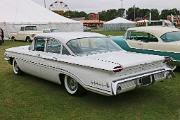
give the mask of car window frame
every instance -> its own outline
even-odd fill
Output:
[[[21,31],[25,31],[25,27],[21,27],[20,30]]]
[[[172,41],[168,41],[168,42],[163,39],[162,38],[164,35],[166,40],[167,38],[167,34],[170,33],[176,32],[180,32],[180,31],[170,31],[172,32],[167,32],[160,36],[160,39],[163,41],[161,42],[168,43]],[[173,42],[175,42],[174,40]]]
[[[72,39],[68,41],[68,42],[64,45],[68,47],[65,47],[69,49],[66,50],[70,50],[69,51],[72,56],[80,56],[76,54],[69,48],[68,44],[70,42],[74,40],[76,40],[86,38],[107,38],[111,39],[112,43],[115,43],[113,44],[118,46],[117,47],[121,48],[120,49],[120,50],[124,50],[123,49],[114,42],[110,37],[82,37],[80,38]]]
[[[62,45],[62,50],[61,54],[63,55],[67,55],[67,54],[63,54],[63,48],[64,48],[70,53],[68,55],[72,55],[71,51],[64,45]]]
[[[129,30],[131,31],[127,31],[126,35],[126,39],[130,41],[134,41],[138,42],[149,43],[153,42],[154,43],[158,43],[159,42],[159,38],[156,36],[148,32],[143,31]],[[157,40],[158,41],[147,41],[147,42],[141,39],[133,39],[135,38],[129,39],[129,33],[131,37],[132,32],[143,33],[148,35],[148,37],[151,36],[155,37]]]
[[[45,46],[46,45],[44,52],[48,53],[52,53],[54,52],[47,52],[47,45],[49,40],[53,40],[52,39],[57,41],[60,45],[61,46],[60,51],[59,53],[54,53],[55,54],[62,54],[62,47],[63,47],[62,43],[58,40],[54,38],[50,37],[47,37],[46,42]]]
[[[46,37],[42,37],[38,36],[39,37],[35,37],[32,43],[33,47],[32,50],[35,51],[41,52],[45,52],[46,46],[46,40],[47,38]],[[36,39],[40,38],[38,39],[44,39],[45,42],[44,49],[45,50],[41,51],[35,50]]]

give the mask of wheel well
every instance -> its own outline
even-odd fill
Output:
[[[60,73],[59,76],[60,81],[63,86],[64,84],[64,82],[65,74]]]
[[[12,66],[13,63],[13,59],[15,58],[10,57],[10,60],[9,61]]]
[[[11,39],[15,39],[14,35],[13,37],[12,35]]]
[[[26,36],[26,40],[31,38],[30,37],[30,36]]]

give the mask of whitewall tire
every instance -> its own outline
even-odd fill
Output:
[[[71,77],[70,77],[66,75],[64,79],[64,85],[67,92],[71,95],[82,95],[83,94],[85,90],[81,87],[77,81]]]
[[[19,75],[23,73],[22,72],[18,66],[18,65],[15,59],[13,59],[13,71],[15,75]]]

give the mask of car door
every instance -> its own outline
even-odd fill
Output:
[[[16,39],[19,40],[25,40],[24,37],[25,27],[21,27],[20,29],[21,30],[17,32]]]
[[[134,31],[128,31],[127,35],[126,40],[130,48],[141,49],[143,49],[143,43],[140,38],[139,33],[140,32]]]
[[[62,57],[61,53],[62,45],[59,40],[57,40],[53,38],[47,38],[45,52],[44,51],[41,55],[42,61],[41,59],[41,64],[45,65],[41,69],[42,76],[43,78],[56,83],[60,83],[59,76],[59,75],[61,71],[60,67],[61,69],[60,63],[56,60],[58,60],[58,58]]]
[[[27,54],[25,54],[23,59],[24,59],[23,65],[22,63],[21,66],[22,64],[21,68],[23,68],[23,71],[30,74],[35,76],[40,77],[42,76],[41,72],[41,68],[43,65],[41,63],[42,60],[41,55],[44,51],[45,47],[45,42],[46,42],[44,38],[35,38],[33,42],[31,47],[30,47],[28,52],[25,53]]]

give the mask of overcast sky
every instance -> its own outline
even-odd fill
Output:
[[[65,3],[69,6],[70,10],[75,10],[89,12],[97,12],[102,10],[111,9],[117,9],[121,7],[121,0],[64,0],[64,4]],[[138,7],[143,8],[156,8],[160,10],[164,9],[168,9],[175,8],[180,9],[180,0],[124,0],[123,4],[124,8],[128,8],[133,6],[134,4]],[[34,1],[41,5],[43,5],[43,1],[45,0],[32,0]],[[54,0],[46,0],[47,6],[49,6]]]

